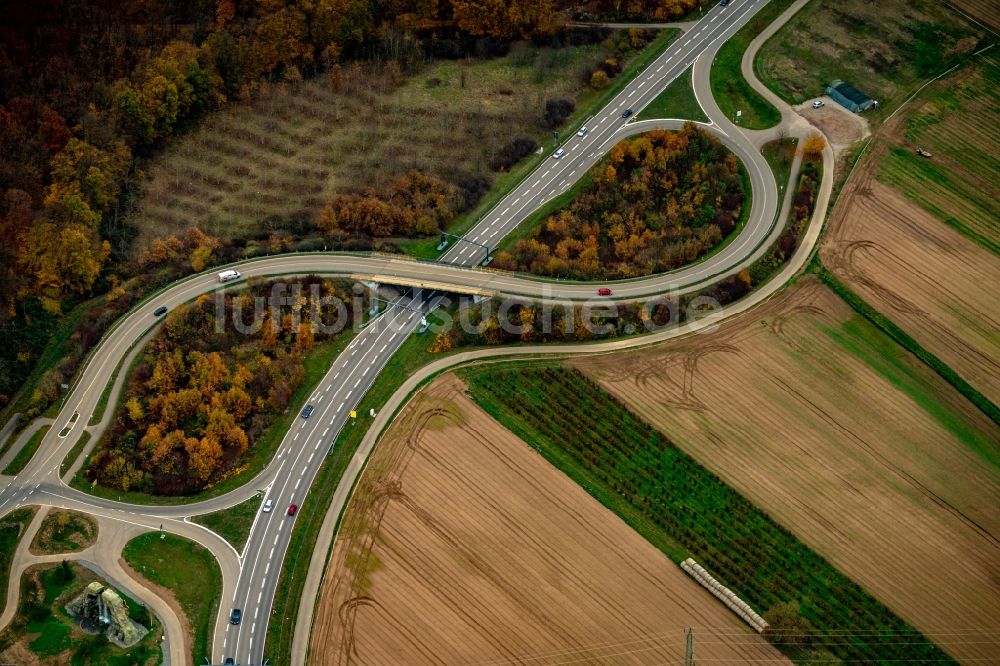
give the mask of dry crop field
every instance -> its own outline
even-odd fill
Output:
[[[1000,257],[983,246],[1000,245],[1000,162],[994,154],[1000,150],[1000,132],[988,121],[990,104],[1000,103],[996,87],[1000,80],[1000,68],[994,65],[966,69],[930,88],[905,111],[883,127],[870,152],[841,193],[821,249],[822,262],[849,287],[996,404],[1000,403],[1000,308],[992,285],[1000,284]],[[935,153],[931,160],[909,155],[916,142]],[[956,229],[981,239],[978,245]]]
[[[699,659],[781,663],[785,659],[661,553],[464,396],[465,384],[448,374],[417,394],[380,442],[346,512],[321,591],[311,641],[310,664],[608,664],[653,664],[681,662],[684,655],[683,628],[695,625]]]
[[[579,359],[571,362],[726,482],[950,654],[959,659],[982,660],[1000,655],[1000,640],[995,619],[1000,613],[1000,525],[1000,474],[997,463],[1000,429],[942,380],[855,313],[815,278],[807,276],[778,298],[708,334],[631,353]]]
[[[517,48],[504,58],[470,61],[445,61],[425,67],[400,85],[401,78],[389,72],[373,73],[373,67],[347,66],[340,72],[339,83],[330,75],[305,82],[268,86],[254,103],[237,104],[211,116],[195,130],[169,147],[149,168],[134,223],[142,232],[135,247],[146,247],[149,239],[180,233],[193,225],[222,240],[272,231],[276,220],[312,220],[331,195],[379,186],[413,169],[444,178],[487,172],[493,153],[519,135],[547,136],[541,125],[545,98],[576,95],[582,89],[580,70],[596,63],[605,51],[598,45],[552,49]]]

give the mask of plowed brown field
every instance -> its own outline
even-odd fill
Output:
[[[685,450],[956,658],[983,661],[1000,655],[1000,514],[1000,473],[973,448],[997,450],[1000,429],[931,371],[889,341],[816,280],[808,276],[780,296],[712,333],[627,354],[579,359],[572,362]]]
[[[950,4],[981,22],[994,29],[1000,29],[1000,15],[995,0],[950,0]]]
[[[1000,256],[987,248],[1000,244],[999,204],[1000,178],[997,171],[1000,134],[990,119],[995,110],[1000,68],[990,60],[982,60],[931,86],[880,130],[869,153],[847,182],[830,218],[829,229],[821,247],[822,263],[850,288],[996,404],[1000,404],[1000,300],[996,296],[996,285],[1000,285]],[[932,149],[934,157],[928,160],[914,155],[912,144]],[[959,231],[963,230],[982,240],[978,244]]]
[[[309,658],[310,665],[385,664],[651,664],[683,662],[685,627],[694,626],[699,659],[782,662],[781,655],[696,584],[672,562],[465,397],[462,382],[448,374],[418,394],[383,437],[348,506],[321,591]]]
[[[995,287],[1000,284],[1000,258],[972,242],[887,186],[873,179],[865,190],[843,201],[822,247],[822,262],[853,291],[903,329],[926,349],[937,356],[995,404],[1000,404],[1000,303]]]

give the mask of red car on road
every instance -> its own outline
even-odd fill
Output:
[[[295,514],[297,510],[297,505],[293,503],[288,508],[287,515],[291,516],[295,515]]]
[[[602,287],[597,290],[598,295],[605,296],[609,296],[613,293],[611,289],[606,287]]]

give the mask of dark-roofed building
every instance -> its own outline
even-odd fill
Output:
[[[840,80],[834,80],[826,89],[826,93],[837,102],[846,108],[856,113],[870,109],[877,106],[877,102],[858,90],[852,86]]]

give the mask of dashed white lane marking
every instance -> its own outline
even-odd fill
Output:
[[[336,380],[339,376],[341,373],[341,371],[339,371],[334,375],[333,379]]]
[[[380,352],[381,353],[382,353],[386,350],[387,346],[387,344],[385,344],[381,347]]]
[[[294,490],[298,491],[301,481],[301,476],[297,481],[295,485]]]
[[[568,180],[564,179],[559,183],[559,187],[562,187],[567,181]]]
[[[507,207],[501,213],[501,215],[505,215],[509,210],[511,208]]]
[[[528,188],[530,189],[538,185],[540,181],[537,178],[536,181]]]
[[[297,441],[298,437],[299,439],[300,432],[297,432],[294,437],[293,440],[293,441]]]
[[[665,66],[661,64],[657,69],[656,72],[660,72],[664,67]]]
[[[311,464],[314,457],[315,453],[312,454],[311,453],[308,459],[307,464]]]
[[[323,432],[321,436],[321,437],[325,437],[326,436],[329,429],[330,428],[325,428]]]
[[[360,383],[361,379],[360,378],[355,382],[354,387],[355,388],[357,388]]]
[[[521,198],[519,195],[513,202],[513,204],[517,204],[521,199]]]
[[[268,575],[271,564],[269,561],[265,569],[264,575],[266,576]]]

